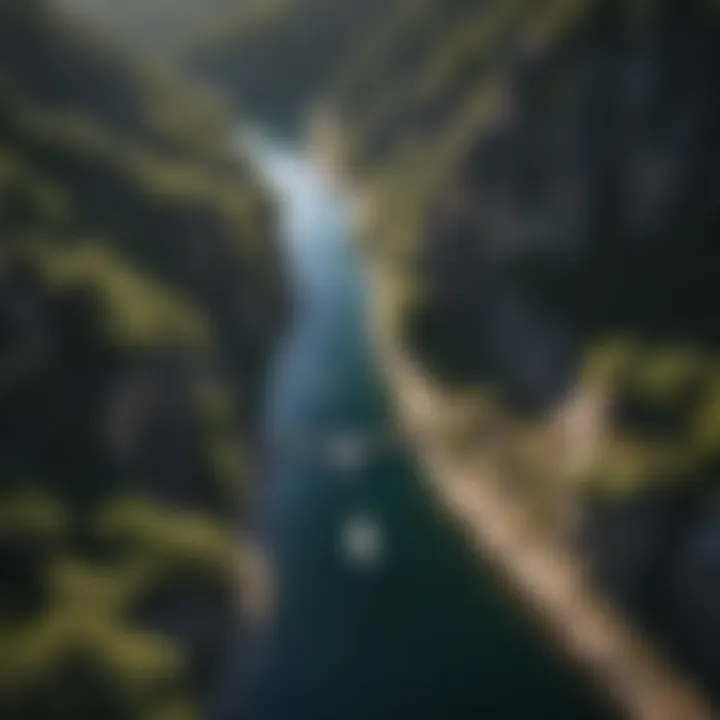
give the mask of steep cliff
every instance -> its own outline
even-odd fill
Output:
[[[658,629],[715,688],[720,677],[718,591],[713,579],[720,564],[718,545],[717,334],[718,210],[718,45],[720,17],[712,3],[672,1],[625,3],[567,0],[552,2],[458,2],[395,3],[392,17],[357,52],[328,99],[346,166],[363,192],[363,244],[372,263],[384,266],[388,320],[408,351],[442,385],[470,398],[469,388],[483,397],[470,430],[493,416],[493,457],[514,493],[523,497],[550,533],[572,528],[571,544],[602,585],[643,622]]]
[[[237,624],[236,589],[241,558],[234,527],[250,477],[249,448],[264,369],[287,309],[271,203],[232,147],[222,117],[203,99],[164,74],[144,72],[72,18],[40,0],[0,1],[0,446],[3,473],[0,479],[0,715],[7,718],[187,718],[200,715]]]

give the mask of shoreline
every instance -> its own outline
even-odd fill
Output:
[[[560,540],[527,524],[531,503],[503,488],[502,477],[487,454],[477,447],[472,456],[459,461],[433,443],[442,435],[443,418],[449,417],[452,397],[437,386],[404,354],[387,322],[385,295],[392,283],[384,279],[381,265],[374,267],[372,257],[359,260],[371,302],[369,310],[379,368],[387,380],[391,412],[424,471],[428,487],[443,510],[461,524],[474,553],[495,570],[504,589],[516,594],[522,610],[530,614],[558,651],[629,720],[714,720],[714,710],[702,691],[643,636],[593,587],[579,559]],[[333,125],[331,116],[324,116],[315,128],[310,150],[322,172],[348,196],[361,224],[369,211],[362,190],[342,168],[341,129]]]
[[[379,362],[387,377],[392,406],[401,430],[407,437],[437,499],[463,527],[474,552],[482,556],[497,573],[506,589],[516,593],[522,603],[558,650],[594,684],[618,709],[621,716],[636,720],[712,720],[715,716],[712,706],[700,690],[643,637],[593,588],[579,560],[564,546],[548,534],[529,527],[526,520],[530,505],[502,488],[501,476],[479,449],[471,457],[459,461],[425,440],[437,435],[450,399],[428,382],[390,338],[378,343]]]

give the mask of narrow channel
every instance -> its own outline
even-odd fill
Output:
[[[252,645],[236,687],[244,699],[242,715],[254,720],[341,720],[515,718],[581,719],[608,717],[587,685],[549,646],[527,613],[466,548],[461,535],[424,491],[410,459],[400,449],[381,442],[387,417],[382,385],[373,362],[362,288],[350,238],[347,203],[315,170],[310,159],[290,146],[256,137],[254,154],[283,202],[285,244],[295,289],[297,317],[278,357],[267,403],[267,431],[276,449],[256,507],[255,530],[272,553],[279,584],[279,602],[275,621]],[[376,437],[366,452],[353,452],[337,444],[337,436]]]

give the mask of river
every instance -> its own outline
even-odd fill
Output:
[[[341,720],[514,718],[580,719],[607,717],[586,684],[550,648],[524,610],[468,550],[459,532],[423,489],[410,458],[390,444],[375,441],[367,453],[337,446],[337,435],[382,438],[387,417],[383,389],[372,358],[362,287],[350,240],[347,202],[323,180],[309,159],[291,147],[258,138],[254,140],[255,155],[282,200],[284,239],[295,291],[297,318],[277,358],[268,395],[266,426],[275,448],[255,509],[254,530],[273,555],[281,594],[274,623],[247,645],[240,677],[230,677],[224,692],[221,715],[256,720]]]

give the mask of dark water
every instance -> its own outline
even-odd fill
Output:
[[[346,203],[316,176],[309,161],[277,145],[258,143],[259,158],[285,201],[285,235],[295,281],[299,314],[292,333],[280,353],[268,403],[268,432],[282,442],[264,482],[257,510],[257,533],[268,543],[277,564],[281,586],[281,601],[275,626],[253,641],[241,675],[229,694],[243,697],[244,714],[252,720],[380,720],[394,718],[605,718],[585,684],[549,649],[517,604],[471,556],[459,534],[423,490],[408,458],[391,449],[376,448],[359,467],[341,465],[324,455],[322,443],[312,438],[336,435],[340,429],[362,432],[381,430],[386,418],[382,389],[371,356],[363,311],[363,296],[349,242]],[[228,717],[241,714],[237,703],[226,704]]]

